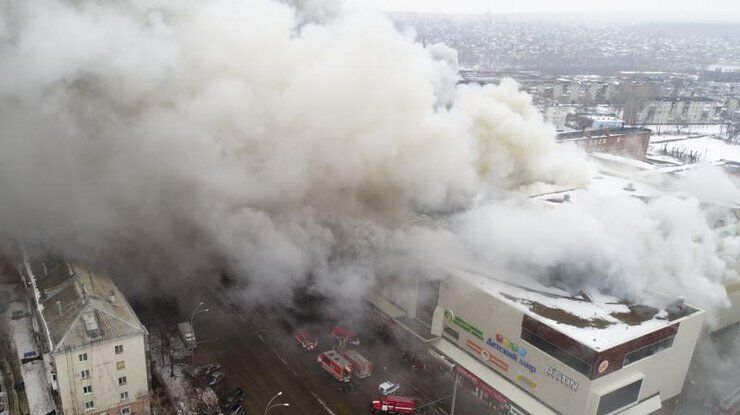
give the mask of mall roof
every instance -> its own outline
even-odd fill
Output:
[[[594,289],[586,289],[575,295],[558,288],[545,286],[536,281],[518,278],[516,283],[505,282],[477,272],[469,271],[455,271],[453,275],[474,287],[481,289],[538,321],[596,351],[602,351],[671,325],[701,310],[690,306],[677,304],[661,309],[642,304],[631,304],[619,298],[601,293]]]

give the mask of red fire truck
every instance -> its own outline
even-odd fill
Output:
[[[343,341],[353,346],[359,346],[360,342],[358,337],[355,332],[345,327],[337,326],[332,329],[331,335],[340,341]]]
[[[364,356],[356,350],[352,349],[349,349],[341,352],[341,354],[344,357],[350,362],[352,366],[353,374],[358,378],[364,378],[369,377],[372,373],[373,366],[371,362]]]
[[[372,401],[372,413],[379,413],[402,414],[414,414],[416,410],[416,402],[413,398],[397,396],[384,396]]]
[[[315,338],[311,337],[309,333],[303,330],[297,330],[294,337],[299,346],[300,346],[306,351],[313,351],[318,346],[318,342]]]
[[[350,382],[352,374],[352,366],[350,362],[336,351],[332,349],[318,355],[317,360],[321,367],[334,377],[337,381],[346,383]]]

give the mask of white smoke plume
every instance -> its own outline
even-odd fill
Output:
[[[151,278],[170,286],[206,283],[222,269],[250,283],[249,297],[278,298],[308,281],[331,293],[358,297],[370,283],[377,263],[393,263],[402,252],[406,267],[423,266],[452,257],[495,265],[503,272],[530,272],[547,279],[559,265],[582,271],[573,280],[637,297],[651,291],[692,294],[701,305],[724,302],[718,283],[729,272],[695,200],[666,199],[646,205],[631,199],[591,200],[584,205],[552,210],[511,196],[512,190],[545,190],[554,185],[586,185],[593,170],[578,149],[554,142],[554,129],[543,122],[526,94],[511,80],[496,86],[457,86],[456,54],[440,44],[426,48],[398,32],[380,15],[342,10],[341,3],[330,1],[215,0],[210,2],[69,0],[30,0],[0,4],[0,238],[45,244],[68,256],[103,265],[146,292]],[[414,222],[420,214],[446,219]]]

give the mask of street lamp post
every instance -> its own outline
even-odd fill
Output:
[[[452,398],[451,403],[450,415],[454,415],[455,411],[456,398],[458,382],[459,378],[459,375],[456,371],[455,378],[455,382],[454,382]]]
[[[190,321],[190,327],[193,334],[193,338],[194,342],[192,356],[192,365],[193,371],[195,368],[195,359],[197,344],[197,336],[195,336],[194,319],[197,314],[211,311],[207,308],[201,309],[205,304],[202,300],[193,310]]]
[[[272,404],[273,401],[277,398],[283,394],[283,393],[284,392],[280,391],[270,400],[266,406],[265,410],[263,414],[264,415],[265,415],[272,409],[276,407],[288,407],[291,405],[288,403],[282,403]]]

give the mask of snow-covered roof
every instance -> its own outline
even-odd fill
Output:
[[[594,177],[588,185],[584,188],[568,188],[546,194],[532,195],[532,199],[555,204],[567,202],[572,202],[576,203],[583,198],[587,196],[590,198],[609,198],[618,195],[629,196],[642,199],[654,198],[659,196],[664,193],[657,188],[641,182],[609,174],[603,173]]]
[[[630,304],[618,298],[589,289],[583,290],[579,295],[572,295],[565,291],[554,287],[548,287],[531,280],[519,280],[514,284],[498,280],[490,276],[471,271],[455,271],[454,276],[490,294],[540,322],[596,351],[603,351],[676,323],[699,310],[686,305],[683,312],[677,314],[646,305]]]

